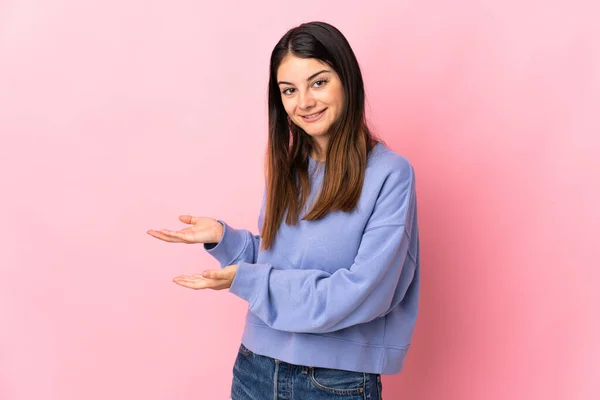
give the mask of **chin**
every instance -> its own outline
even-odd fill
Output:
[[[323,128],[321,127],[318,128],[314,127],[303,127],[303,129],[308,135],[313,136],[319,136],[324,135],[327,130],[328,127]]]
[[[316,133],[312,132],[306,132],[307,134],[313,138],[317,138],[321,136],[324,136],[325,135],[324,132],[320,132]]]

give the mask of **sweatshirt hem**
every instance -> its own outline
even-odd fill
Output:
[[[372,344],[364,344],[342,339],[330,337],[320,334],[287,332],[273,329],[265,325],[259,325],[246,321],[242,339],[242,343],[255,354],[266,356],[292,364],[299,365],[389,375],[398,373],[403,369],[404,360],[410,345],[401,348]]]

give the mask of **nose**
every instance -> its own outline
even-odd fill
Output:
[[[303,93],[300,93],[298,107],[302,110],[307,110],[311,108],[316,104],[315,100],[310,92],[311,91],[307,91]]]

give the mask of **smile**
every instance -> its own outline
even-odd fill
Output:
[[[323,110],[317,113],[305,116],[301,116],[302,118],[305,122],[314,122],[320,119],[321,115],[322,116],[326,109],[323,109]]]

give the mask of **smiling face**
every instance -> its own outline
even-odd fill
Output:
[[[328,142],[325,133],[329,127],[341,114],[344,100],[342,84],[338,75],[330,66],[314,58],[300,58],[289,54],[282,62],[277,71],[277,80],[281,94],[282,102],[286,112],[294,124],[300,127],[318,143],[320,148],[324,150]]]

